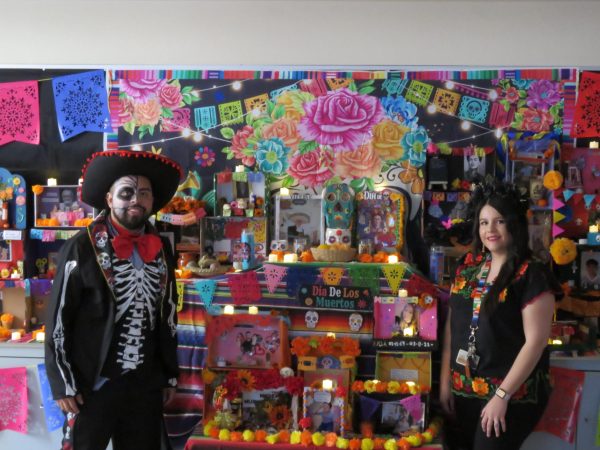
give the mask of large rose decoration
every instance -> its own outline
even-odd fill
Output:
[[[144,102],[150,98],[155,96],[163,86],[167,83],[167,79],[150,79],[132,80],[122,79],[120,82],[120,89],[126,93],[129,96],[139,102]]]
[[[151,99],[144,103],[139,103],[134,106],[134,111],[133,116],[135,121],[137,125],[146,125],[153,126],[157,125],[161,115],[161,106],[156,99]]]
[[[311,102],[315,96],[309,93],[297,90],[291,90],[283,93],[277,98],[276,105],[280,105],[284,107],[284,117],[299,122],[305,114],[303,106],[304,103]]]
[[[303,139],[307,141],[316,141],[322,145],[329,145],[334,151],[352,150],[365,143],[369,132],[374,125],[380,121],[383,115],[383,110],[377,98],[372,96],[359,94],[346,88],[330,92],[304,105],[305,114],[298,128]]]
[[[159,93],[159,97],[161,105],[166,108],[174,109],[180,106],[183,99],[181,92],[178,86],[172,85],[165,85],[161,87]]]
[[[336,158],[336,173],[343,178],[373,178],[378,175],[382,166],[382,161],[373,148],[370,142],[352,151],[342,152],[337,153]]]
[[[274,137],[278,137],[283,141],[285,145],[293,150],[296,150],[301,139],[298,133],[295,121],[286,118],[282,118],[263,126],[262,131],[263,138],[268,139]]]
[[[536,132],[549,131],[554,122],[554,117],[548,112],[539,110],[527,109],[523,109],[518,112],[522,113],[523,120],[522,127],[524,130]]]
[[[409,129],[389,119],[387,119],[376,125],[373,129],[373,134],[372,145],[377,154],[384,160],[398,160],[404,157],[404,149],[400,143],[400,141],[404,135]]]
[[[230,148],[233,153],[235,158],[241,159],[243,164],[247,166],[253,166],[255,163],[255,156],[249,155],[250,151],[248,142],[248,138],[254,135],[254,130],[252,126],[245,125],[244,127],[236,132],[232,139],[232,144]]]
[[[301,185],[313,188],[322,185],[333,176],[333,170],[334,160],[331,152],[320,148],[303,154],[295,154],[291,159],[289,168],[287,172],[298,181]]]
[[[555,104],[559,102],[561,98],[557,83],[547,80],[538,80],[531,85],[527,92],[528,97],[527,104],[530,108],[537,108],[546,111]]]

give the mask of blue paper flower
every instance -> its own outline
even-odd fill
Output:
[[[288,167],[288,163],[287,156],[290,150],[283,142],[280,138],[275,137],[267,140],[263,140],[258,143],[256,152],[255,153],[255,158],[260,171],[267,173],[271,173],[275,175],[281,175]]]
[[[399,95],[395,98],[389,96],[381,99],[381,104],[385,111],[387,116],[393,120],[406,126],[412,129],[416,127],[418,121],[416,105],[408,101],[402,96]]]
[[[430,141],[426,131],[423,127],[418,127],[417,130],[408,132],[401,138],[401,144],[404,149],[404,155],[403,160],[409,159],[410,164],[415,167],[420,167],[425,163],[427,146]]]

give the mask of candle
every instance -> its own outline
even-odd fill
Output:
[[[592,225],[590,226],[589,227],[589,232],[592,233],[597,233],[598,231],[598,225]]]
[[[289,189],[284,187],[280,189],[280,196],[282,197],[286,197],[290,195],[290,193]]]
[[[333,388],[333,380],[329,379],[324,379],[322,382],[322,386],[323,390],[332,390]]]
[[[332,332],[329,332],[325,335],[328,337],[334,338],[334,339],[336,338],[336,334]]]
[[[234,313],[234,306],[232,305],[225,305],[224,310],[224,314],[231,315],[235,314]]]
[[[298,262],[298,255],[294,253],[288,253],[290,254],[285,254],[284,257],[283,262],[288,263],[293,263]]]
[[[411,327],[406,327],[408,328],[404,328],[403,333],[404,336],[407,337],[412,337],[414,332],[413,328]]]
[[[14,331],[16,332],[12,332],[11,337],[12,340],[17,340],[21,339],[21,333],[18,331]]]
[[[39,342],[44,342],[45,340],[45,332],[44,332],[41,331],[36,334],[36,341]]]
[[[249,306],[248,311],[249,314],[253,315],[257,315],[259,311],[257,306]]]
[[[589,146],[590,149],[599,149],[599,142],[597,141],[590,141]]]
[[[400,289],[398,293],[398,296],[402,298],[403,297],[408,297],[408,293],[406,289]]]
[[[235,168],[235,172],[239,173],[244,172],[245,172],[245,166],[243,165],[237,165]]]
[[[388,263],[393,264],[394,264],[398,263],[398,256],[396,255],[389,255],[388,258]]]
[[[79,178],[78,180],[78,184],[80,187],[83,183],[83,178]]]
[[[273,253],[271,253],[270,255],[269,253],[268,260],[270,262],[278,262],[278,255]]]
[[[47,186],[57,186],[57,179],[55,178],[51,178],[47,179]]]

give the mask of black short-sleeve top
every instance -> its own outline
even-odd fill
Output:
[[[497,308],[490,314],[481,309],[476,334],[476,352],[480,359],[476,370],[471,371],[472,378],[467,378],[464,367],[455,362],[460,349],[468,350],[467,345],[473,313],[473,293],[478,284],[478,277],[484,263],[483,258],[476,259],[469,252],[458,267],[451,291],[450,303],[451,311],[451,354],[452,386],[454,394],[484,398],[490,398],[510,369],[515,359],[525,342],[522,314],[523,308],[534,302],[544,293],[558,294],[560,287],[552,275],[548,267],[540,262],[527,260],[517,269],[514,279],[499,295]],[[547,379],[549,361],[547,352],[545,352],[530,376],[517,392],[513,394],[514,401],[535,401],[534,397],[538,381]],[[482,306],[485,301],[485,296],[482,300]]]

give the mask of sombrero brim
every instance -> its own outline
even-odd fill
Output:
[[[94,153],[86,163],[82,171],[83,182],[81,195],[84,202],[100,210],[107,207],[105,197],[113,183],[118,179],[124,176],[143,176],[148,178],[152,186],[154,200],[152,214],[159,210],[169,202],[177,190],[182,174],[180,166],[174,161],[161,155],[145,152],[115,150]]]

